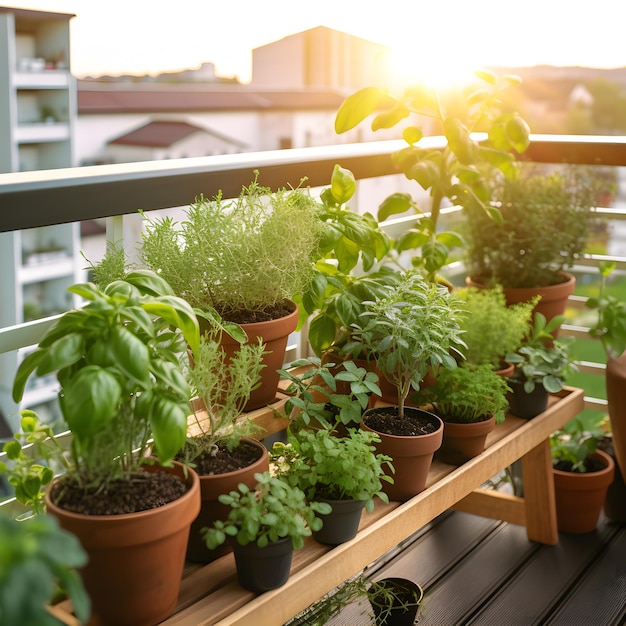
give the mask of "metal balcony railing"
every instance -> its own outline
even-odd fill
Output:
[[[118,242],[123,236],[123,215],[137,214],[138,208],[147,211],[186,206],[200,193],[212,198],[221,190],[225,198],[235,196],[253,179],[255,169],[261,172],[263,184],[273,188],[295,186],[305,177],[311,188],[328,185],[334,165],[338,163],[352,171],[358,181],[396,174],[389,155],[404,145],[401,141],[377,142],[165,161],[95,166],[19,173],[0,174],[0,232],[10,231],[99,218],[107,218],[107,239]],[[541,136],[531,136],[531,144],[522,159],[539,163],[626,167],[626,137],[570,136]],[[35,344],[53,321],[54,317],[0,329],[0,354]],[[624,208],[598,207],[597,214],[607,220],[626,220],[626,203]],[[606,257],[587,255],[576,271],[597,274],[597,263]],[[390,220],[385,226],[394,236],[411,223],[412,217]],[[581,363],[581,371],[603,374],[603,363]],[[586,328],[566,326],[564,331],[582,338],[586,335]],[[605,404],[601,399],[588,397],[585,405],[590,408],[602,408]],[[626,248],[624,254],[612,256],[621,270],[626,269]],[[434,137],[423,140],[434,146],[443,146],[443,137]],[[449,271],[459,274],[463,272],[462,263],[456,263]],[[573,297],[572,306],[582,307],[582,298]],[[137,242],[125,242],[128,249]]]

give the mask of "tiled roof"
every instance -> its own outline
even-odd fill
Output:
[[[164,87],[151,85],[147,88],[143,85],[125,88],[118,85],[110,89],[99,86],[90,85],[90,81],[79,82],[78,99],[78,114],[101,113],[128,113],[132,112],[153,113],[232,110],[301,110],[322,109],[337,110],[345,96],[337,92],[316,90],[296,91],[256,91],[245,87],[221,88],[212,89],[208,87],[197,89],[180,85]]]
[[[116,138],[108,142],[110,144],[147,147],[169,147],[193,133],[200,132],[208,133],[209,131],[186,122],[168,121],[151,121],[143,126]]]

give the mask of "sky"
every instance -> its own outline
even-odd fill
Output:
[[[622,0],[386,0],[220,0],[54,0],[32,0],[28,2],[7,2],[6,6],[76,14],[70,23],[72,72],[77,76],[157,73],[197,67],[203,62],[212,62],[219,76],[237,77],[244,82],[250,81],[252,49],[275,41],[293,33],[322,25],[393,47],[402,67],[397,71],[411,79],[425,77],[434,72],[451,76],[487,66],[578,65],[609,68],[626,66],[626,40],[624,36],[626,6]]]

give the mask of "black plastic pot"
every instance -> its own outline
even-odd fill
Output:
[[[410,579],[391,577],[377,581],[376,585],[382,585],[396,596],[398,602],[391,605],[388,604],[388,597],[386,593],[369,592],[368,597],[374,613],[376,626],[410,626],[414,624],[423,594],[422,588]]]
[[[288,537],[271,543],[261,549],[254,542],[243,546],[233,541],[232,545],[235,558],[238,580],[241,586],[256,593],[261,593],[280,587],[286,583],[289,578],[293,554],[292,539]]]
[[[317,514],[323,521],[323,527],[318,531],[313,531],[313,538],[320,543],[328,545],[338,545],[352,539],[357,534],[362,512],[364,506],[364,502],[359,500],[320,500],[331,505],[332,511],[328,515]]]
[[[512,391],[508,396],[509,402],[509,413],[517,417],[525,419],[531,419],[536,416],[545,411],[548,405],[549,394],[540,383],[536,384],[534,389],[531,393],[527,393],[524,389],[524,382],[511,376],[507,382]]]

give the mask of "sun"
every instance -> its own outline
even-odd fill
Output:
[[[395,47],[390,49],[387,62],[390,85],[399,88],[417,84],[422,84],[442,90],[465,86],[471,82],[474,77],[474,72],[481,67],[474,65],[470,59],[460,61],[458,55],[446,55],[439,52],[432,54],[416,54],[414,50],[404,47]]]

